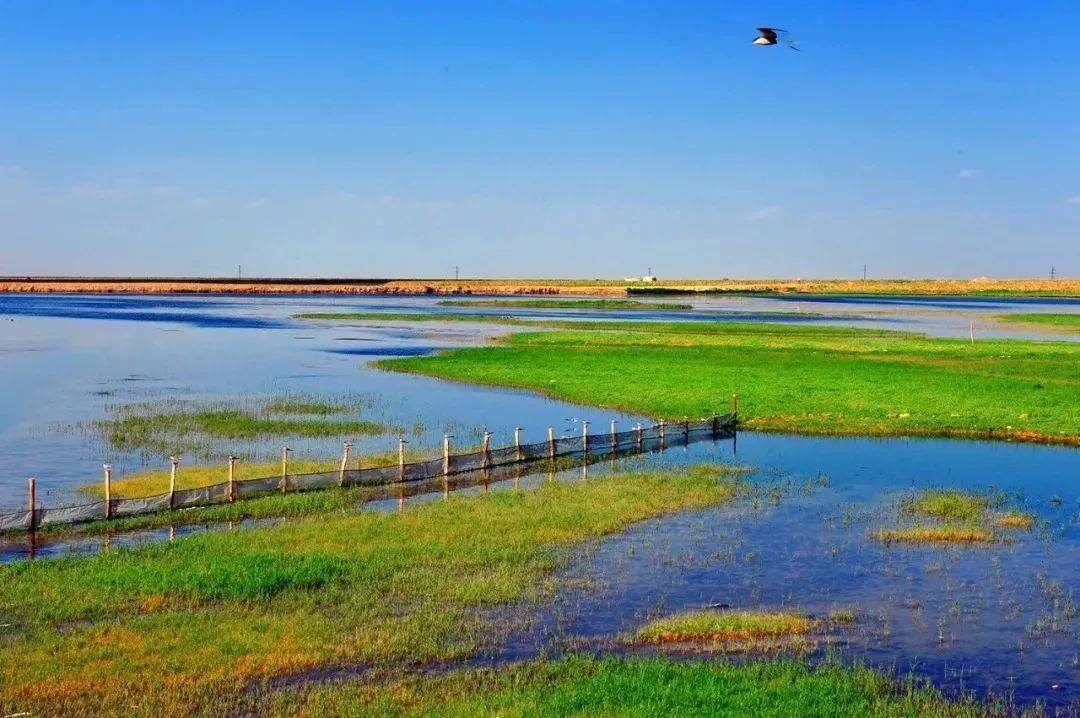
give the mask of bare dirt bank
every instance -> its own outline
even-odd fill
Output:
[[[829,279],[819,280],[769,279],[668,280],[647,284],[615,280],[515,279],[452,280],[444,279],[306,278],[249,278],[27,277],[0,277],[0,293],[185,293],[208,294],[427,294],[450,295],[490,294],[505,295],[561,295],[624,296],[628,294],[752,293],[910,295],[1080,296],[1080,279],[1035,280],[1029,279],[939,279],[861,280]]]

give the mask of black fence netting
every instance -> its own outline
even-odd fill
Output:
[[[308,491],[332,487],[381,486],[406,482],[418,482],[515,464],[580,454],[594,459],[656,451],[667,446],[730,435],[737,421],[734,413],[700,420],[665,423],[614,433],[599,433],[557,437],[541,442],[504,447],[421,461],[369,468],[345,468],[335,471],[244,479],[149,496],[113,498],[107,507],[103,499],[77,505],[45,507],[0,513],[0,532],[27,531],[49,524],[71,524],[217,504],[275,492]]]

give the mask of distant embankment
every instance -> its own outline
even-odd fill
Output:
[[[65,292],[88,293],[299,294],[421,294],[454,295],[590,295],[598,296],[730,294],[808,294],[1041,296],[1080,297],[1080,279],[892,279],[886,280],[720,279],[714,280],[696,279],[666,280],[654,283],[629,282],[625,280],[497,279],[452,280],[448,279],[294,278],[66,277],[25,277],[0,277],[0,293],[46,293]]]

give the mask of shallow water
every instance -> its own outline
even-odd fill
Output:
[[[461,323],[325,323],[292,320],[294,313],[326,311],[417,311],[438,313],[481,312],[514,316],[640,320],[671,319],[748,320],[877,326],[964,337],[975,320],[980,336],[1022,336],[1025,331],[987,321],[988,316],[1013,311],[1080,311],[1077,300],[820,297],[711,297],[690,299],[692,312],[613,312],[519,308],[483,309],[439,306],[440,297],[362,296],[0,295],[0,478],[0,506],[18,506],[25,500],[26,477],[36,475],[43,502],[70,501],[73,488],[99,479],[102,463],[112,463],[116,476],[148,466],[164,467],[167,457],[144,452],[122,452],[102,443],[82,425],[107,417],[107,406],[172,399],[213,399],[292,392],[334,395],[351,392],[365,403],[364,417],[403,428],[415,448],[436,449],[443,433],[453,433],[462,441],[474,441],[485,427],[495,432],[495,445],[509,441],[513,426],[522,425],[524,441],[542,439],[548,425],[562,432],[576,429],[575,419],[606,425],[609,420],[634,421],[636,417],[569,405],[527,393],[468,386],[382,372],[367,366],[369,361],[388,356],[407,356],[478,342],[507,330],[495,326]],[[297,456],[335,457],[341,448],[339,439],[292,441]],[[273,441],[248,444],[241,453],[247,459],[272,460],[281,448]],[[352,438],[360,452],[393,449],[393,437]],[[206,456],[223,461],[237,446],[208,441]]]
[[[788,609],[822,617],[837,609],[853,609],[858,619],[851,628],[837,632],[842,642],[830,650],[871,665],[926,677],[950,691],[1005,696],[1025,705],[1040,700],[1059,707],[1080,702],[1080,646],[1075,603],[1080,585],[1078,509],[1080,505],[1080,452],[1067,448],[934,440],[822,439],[742,433],[734,455],[730,442],[698,444],[629,462],[643,466],[725,461],[759,468],[751,481],[766,488],[785,486],[779,501],[742,500],[731,506],[650,520],[581,552],[567,571],[572,584],[593,583],[593,588],[565,593],[554,605],[541,608],[536,627],[497,653],[507,659],[533,655],[543,647],[572,637],[577,643],[597,640],[609,648],[611,636],[630,632],[649,618],[723,602],[736,609]],[[886,546],[870,538],[875,529],[897,526],[897,501],[914,490],[931,487],[1006,491],[1021,508],[1039,515],[1041,527],[1032,532],[1014,532],[1009,542],[966,546]],[[609,470],[604,465],[589,469],[593,477]]]
[[[662,455],[618,461],[616,468],[726,461],[759,467],[754,482],[792,481],[778,502],[748,503],[649,521],[580,553],[568,574],[598,582],[594,589],[567,591],[553,606],[541,607],[536,630],[516,637],[498,655],[527,656],[567,636],[599,640],[630,629],[649,616],[722,601],[738,608],[787,607],[821,615],[835,608],[855,608],[859,616],[839,650],[851,658],[928,676],[949,690],[970,689],[1065,705],[1080,700],[1080,653],[1073,604],[1080,581],[1077,549],[1080,544],[1080,451],[1063,447],[910,439],[881,440],[741,434],[737,441],[672,447]],[[290,320],[295,313],[325,311],[481,311],[440,307],[432,297],[278,297],[0,296],[0,505],[22,505],[28,475],[38,477],[40,503],[70,501],[74,487],[98,479],[102,462],[113,463],[117,475],[146,466],[164,466],[166,457],[118,451],[73,424],[103,419],[108,405],[179,398],[214,399],[295,392],[362,397],[362,417],[403,426],[414,447],[437,452],[444,431],[473,442],[485,426],[495,431],[494,445],[507,445],[517,424],[525,442],[542,440],[549,425],[560,433],[577,432],[583,419],[603,429],[613,417],[625,428],[641,418],[557,402],[531,393],[478,387],[377,371],[367,361],[481,342],[505,329],[476,324],[316,323]],[[1014,329],[989,323],[988,316],[1013,311],[1079,311],[1075,302],[1052,300],[923,300],[908,298],[719,298],[693,299],[693,312],[578,312],[563,310],[490,310],[503,315],[637,319],[675,318],[746,319],[852,324],[966,337],[973,320],[981,336],[1015,336]],[[1004,544],[945,548],[887,547],[870,540],[870,531],[896,523],[896,502],[905,491],[927,486],[1001,489],[1039,515],[1045,526]],[[290,441],[295,456],[336,456],[341,439]],[[40,555],[101,550],[104,538],[43,547]],[[396,437],[351,438],[360,452],[392,449]],[[116,546],[169,538],[169,529],[110,539]],[[251,458],[273,459],[280,448],[276,441],[244,447]],[[220,459],[236,448],[217,442],[210,450]],[[606,462],[587,468],[590,477],[613,470]],[[396,499],[369,506],[371,510],[397,510]],[[574,469],[557,476],[561,480],[582,480]],[[175,536],[206,528],[176,529]]]

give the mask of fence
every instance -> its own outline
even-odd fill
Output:
[[[583,422],[582,435],[555,437],[551,428],[546,441],[521,445],[517,429],[514,444],[503,448],[490,448],[490,433],[485,434],[480,452],[450,455],[449,436],[444,441],[443,457],[406,464],[402,445],[398,464],[371,468],[348,469],[349,444],[345,445],[340,469],[318,473],[288,474],[249,479],[233,479],[234,458],[229,459],[229,480],[218,484],[188,489],[175,489],[175,465],[170,491],[146,497],[112,497],[109,489],[110,473],[107,466],[104,498],[84,504],[55,507],[37,507],[35,480],[30,478],[29,504],[25,510],[0,514],[0,532],[33,531],[47,524],[71,524],[232,502],[240,499],[277,492],[309,491],[333,487],[382,486],[420,482],[516,464],[549,460],[579,454],[587,461],[660,450],[668,446],[731,435],[738,415],[734,412],[696,421],[666,422],[619,432],[613,420],[610,433],[588,433],[589,422]]]

